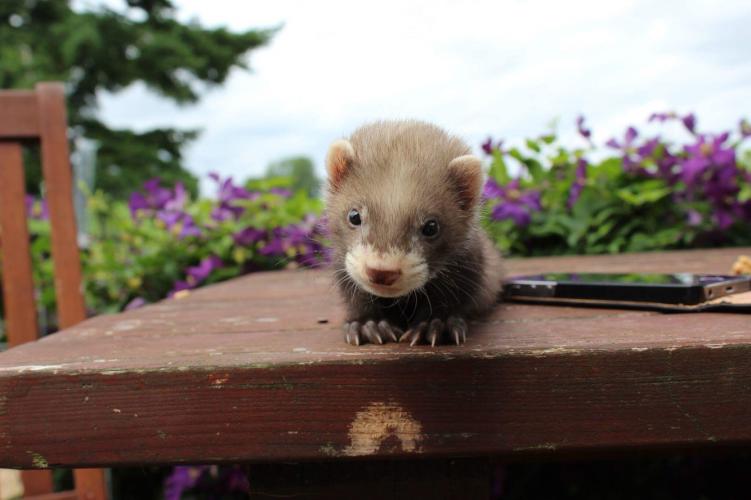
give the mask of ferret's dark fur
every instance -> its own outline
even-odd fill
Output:
[[[326,212],[334,250],[334,263],[337,282],[347,306],[348,316],[344,327],[346,341],[355,345],[367,342],[401,341],[411,343],[462,343],[466,337],[466,320],[487,313],[497,301],[502,277],[500,256],[479,224],[479,207],[483,182],[481,165],[464,142],[435,126],[420,121],[385,121],[366,125],[356,130],[349,139],[334,142],[327,157],[329,180]],[[437,223],[438,233],[429,237],[425,225]]]

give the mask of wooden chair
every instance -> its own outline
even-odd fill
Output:
[[[40,144],[46,197],[49,209],[57,304],[60,328],[67,328],[85,319],[86,315],[81,288],[81,272],[77,242],[76,222],[72,200],[72,177],[69,159],[66,110],[62,83],[39,83],[34,91],[0,91],[0,231],[2,259],[2,285],[8,341],[10,347],[37,340],[38,331],[25,203],[25,187],[22,157],[22,142],[36,141]],[[52,476],[49,470],[22,471],[22,477],[26,498],[99,500],[106,498],[104,471],[97,469],[79,469],[74,471],[75,491],[52,493]]]

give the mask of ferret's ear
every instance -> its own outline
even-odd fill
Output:
[[[457,192],[460,205],[462,209],[469,210],[475,207],[478,203],[480,199],[483,185],[483,175],[481,162],[476,156],[470,155],[465,155],[456,158],[449,163],[449,167],[450,177]]]
[[[350,142],[344,139],[333,142],[329,149],[326,160],[326,166],[330,188],[335,191],[339,186],[351,167],[354,159],[354,150]]]

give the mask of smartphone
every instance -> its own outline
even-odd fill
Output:
[[[682,273],[672,274],[627,273],[547,273],[543,274],[513,277],[504,282],[504,297],[513,300],[549,302],[568,302],[572,301],[583,302],[626,304],[650,303],[654,304],[697,305],[726,296],[751,291],[751,276],[731,276]]]

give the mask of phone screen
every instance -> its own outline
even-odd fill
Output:
[[[613,284],[641,284],[664,285],[683,285],[687,286],[698,285],[703,285],[728,281],[728,276],[699,275],[688,273],[669,274],[647,273],[547,273],[534,276],[525,276],[525,279],[530,280],[548,281],[560,283]]]

